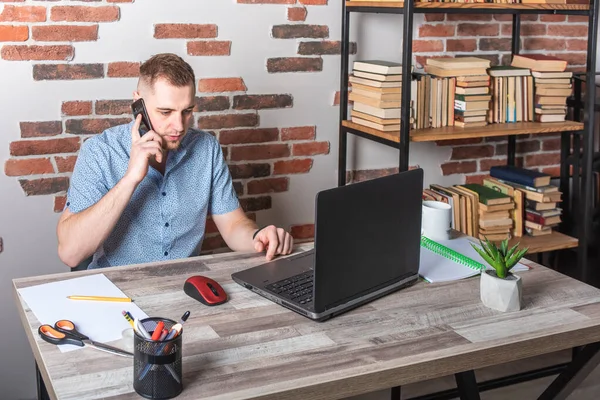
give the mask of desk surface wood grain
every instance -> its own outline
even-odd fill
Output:
[[[188,309],[192,314],[184,327],[183,346],[184,389],[178,399],[336,399],[502,363],[600,341],[600,290],[528,261],[532,269],[521,273],[524,290],[524,309],[519,312],[501,313],[485,307],[479,299],[479,279],[475,277],[455,282],[432,284],[421,282],[322,323],[314,322],[267,300],[243,288],[231,280],[231,273],[265,262],[262,254],[227,253],[165,263],[157,263],[19,279],[14,280],[14,293],[25,330],[52,397],[59,399],[134,399],[132,360],[86,348],[63,354],[54,346],[42,341],[36,333],[40,323],[20,297],[16,289],[93,273],[103,273],[149,315],[178,319]],[[226,304],[208,308],[183,293],[184,280],[193,275],[205,275],[220,282],[231,298]],[[313,247],[310,243],[297,246],[299,252]]]

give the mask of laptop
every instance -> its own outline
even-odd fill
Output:
[[[272,301],[316,321],[323,321],[345,312],[414,283],[418,280],[421,229],[423,170],[419,168],[409,171],[321,191],[316,195],[314,247],[308,251],[276,259],[232,274],[234,281]]]

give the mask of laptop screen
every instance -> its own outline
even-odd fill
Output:
[[[418,168],[397,174],[322,191],[317,195],[315,225],[315,311],[320,312],[339,305],[418,273],[419,266],[422,205],[423,171]]]

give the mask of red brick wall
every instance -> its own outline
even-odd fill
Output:
[[[323,140],[311,118],[306,118],[306,124],[271,126],[261,123],[260,110],[284,110],[295,106],[293,97],[283,85],[279,93],[255,94],[245,82],[243,76],[219,76],[208,70],[210,78],[203,78],[204,71],[198,71],[198,90],[195,125],[217,136],[222,146],[244,209],[256,220],[256,213],[272,207],[272,193],[291,191],[290,176],[311,172],[314,157],[330,154],[330,141]],[[68,1],[40,2],[30,5],[21,0],[1,0],[0,25],[0,62],[19,62],[31,71],[31,81],[41,85],[49,81],[65,82],[65,86],[75,81],[107,80],[138,77],[140,60],[114,60],[110,54],[98,54],[94,63],[78,61],[76,48],[79,42],[98,42],[107,23],[119,24],[122,7],[145,7],[143,2],[130,0],[98,0],[92,4],[73,5]],[[82,142],[109,127],[131,121],[130,98],[97,98],[92,91],[88,97],[74,100],[70,98],[55,104],[56,119],[39,121],[32,115],[30,120],[16,121],[12,135],[20,138],[9,143],[10,158],[5,161],[4,174],[18,180],[25,196],[47,196],[52,199],[54,212],[62,211],[71,173]],[[323,57],[340,53],[340,42],[328,39],[333,35],[327,25],[311,25],[304,22],[313,8],[327,6],[327,0],[237,0],[243,3],[277,7],[287,3],[282,18],[288,22],[271,26],[265,33],[265,40],[288,40],[298,43],[294,53],[270,57],[264,60],[265,72],[275,74],[320,73],[323,69]],[[235,49],[235,36],[222,39],[218,24],[201,22],[195,24],[174,22],[156,23],[148,33],[150,40],[172,42],[174,53],[183,48],[188,60],[198,57],[229,57]],[[207,251],[225,246],[213,223],[209,221],[203,250]],[[304,225],[291,228],[300,240],[308,235]],[[331,100],[338,84],[334,81],[331,88]],[[135,79],[124,81],[134,89]],[[330,100],[331,112],[336,113],[334,105]],[[253,12],[261,12],[261,7],[257,6]]]

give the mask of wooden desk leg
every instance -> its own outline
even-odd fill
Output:
[[[467,371],[455,374],[455,378],[457,385],[458,390],[461,400],[480,400],[480,396],[475,377],[474,370],[469,370],[471,371]]]
[[[573,360],[568,366],[552,383],[540,396],[537,400],[566,399],[580,384],[600,363],[600,342],[591,344],[587,345],[577,352]]]
[[[401,400],[401,386],[396,386],[398,387],[393,387],[391,390],[391,400]]]
[[[50,400],[49,396],[39,369],[37,362],[35,362],[36,376],[37,396],[38,400]]]

